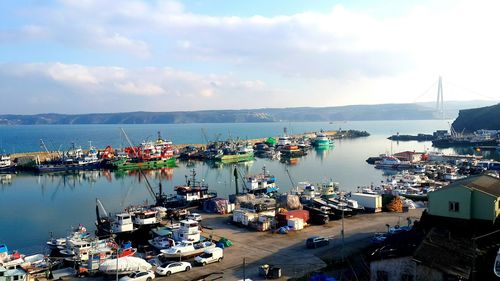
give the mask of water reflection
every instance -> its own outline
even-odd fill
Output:
[[[178,167],[144,171],[144,175],[137,171],[88,171],[34,175],[25,173],[0,175],[0,213],[4,214],[0,219],[0,242],[7,242],[12,249],[44,244],[50,231],[59,236],[64,236],[69,226],[84,223],[90,231],[93,227],[95,219],[95,201],[98,197],[110,212],[116,212],[130,205],[140,204],[147,200],[151,203],[153,199],[147,187],[146,177],[156,194],[160,181],[165,193],[174,193],[174,186],[185,183],[185,177],[194,168],[198,179],[205,181],[211,189],[217,191],[219,197],[227,197],[235,192],[234,166],[242,176],[260,173],[263,166],[276,177],[279,189],[282,193],[291,190],[294,184],[304,181],[321,182],[331,179],[339,183],[342,190],[349,191],[356,191],[357,186],[376,184],[391,176],[390,172],[375,169],[364,161],[370,156],[374,156],[390,151],[391,145],[394,152],[409,150],[424,151],[431,148],[430,142],[423,143],[411,142],[395,144],[387,140],[385,134],[361,139],[337,141],[334,148],[325,150],[310,150],[306,157],[276,160],[257,158],[253,161],[243,163],[218,165],[214,163],[197,161],[178,162]],[[443,150],[447,153],[481,153],[487,157],[494,157],[498,160],[498,153],[491,151],[476,151],[468,149]]]

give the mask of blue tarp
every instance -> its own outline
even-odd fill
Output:
[[[337,279],[333,277],[328,276],[324,274],[315,274],[317,275],[313,275],[309,280],[310,281],[337,281]]]

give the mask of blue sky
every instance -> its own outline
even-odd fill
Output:
[[[353,104],[401,103],[434,100],[434,90],[423,96],[423,92],[443,74],[445,100],[500,99],[499,86],[495,84],[500,43],[496,35],[500,20],[495,13],[500,7],[498,1],[328,1],[266,0],[248,1],[222,0],[198,1],[141,1],[79,0],[33,1],[0,1],[0,98],[12,106],[0,108],[0,113],[17,113],[24,114],[48,112],[72,113],[140,111],[158,111],[308,106],[333,106]]]

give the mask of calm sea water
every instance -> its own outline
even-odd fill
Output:
[[[311,150],[309,154],[292,164],[262,159],[236,165],[241,172],[252,174],[261,172],[263,165],[276,176],[281,191],[287,191],[299,181],[320,182],[330,179],[339,182],[342,189],[352,192],[358,186],[379,182],[384,179],[384,173],[365,162],[368,157],[391,151],[415,150],[419,151],[433,150],[430,142],[390,142],[386,137],[397,132],[403,134],[430,133],[437,129],[446,129],[449,124],[444,121],[362,121],[358,122],[326,123],[260,123],[226,124],[146,125],[124,125],[123,127],[133,142],[155,137],[158,130],[166,137],[177,143],[204,143],[203,128],[209,139],[232,137],[249,138],[276,136],[282,133],[284,127],[288,128],[289,133],[300,133],[320,130],[347,129],[365,130],[373,135],[369,137],[349,140],[337,140],[334,148],[320,151]],[[10,248],[28,252],[40,251],[51,232],[62,237],[71,227],[82,223],[92,230],[95,218],[95,200],[99,197],[108,211],[115,212],[131,204],[138,204],[154,200],[147,191],[144,179],[136,173],[125,174],[101,171],[70,174],[34,175],[30,174],[0,175],[0,243],[6,243]],[[118,147],[123,144],[118,125],[44,125],[40,126],[0,126],[0,138],[4,149],[9,152],[15,152],[39,150],[39,140],[43,139],[50,149],[68,146],[72,142],[84,146],[89,139],[98,147],[104,147],[109,144]],[[169,194],[173,192],[173,186],[183,183],[186,176],[193,168],[222,198],[234,193],[235,187],[231,165],[216,167],[200,162],[180,162],[178,167],[174,168],[147,172],[149,181],[156,187],[160,181]],[[457,153],[473,153],[467,149]]]

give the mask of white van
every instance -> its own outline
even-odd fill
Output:
[[[204,251],[204,253],[199,256],[198,255],[195,259],[195,263],[203,265],[203,266],[210,263],[215,262],[221,262],[223,258],[223,249],[218,247],[215,248],[209,249]]]

